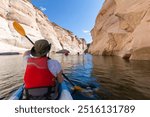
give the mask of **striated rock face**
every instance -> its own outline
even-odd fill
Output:
[[[93,41],[89,49],[89,53],[96,55],[115,55],[120,56],[124,58],[138,60],[150,60],[150,0],[105,0],[105,2],[100,12],[97,17],[95,25],[91,32],[93,40]]]
[[[77,38],[73,33],[65,29],[64,29],[57,25],[49,21],[47,17],[38,9],[33,6],[28,0],[1,0],[0,5],[0,23],[1,21],[0,28],[0,45],[4,45],[0,48],[0,52],[6,51],[4,52],[17,51],[22,52],[26,49],[22,49],[25,48],[30,49],[32,46],[28,40],[23,37],[20,36],[14,29],[12,24],[14,20],[15,21],[19,22],[24,28],[28,37],[30,37],[33,42],[34,42],[39,39],[46,39],[50,42],[52,43],[52,48],[51,52],[55,52],[61,50],[61,49],[65,49],[69,50],[72,54],[76,54],[78,52],[83,53],[86,48],[87,48],[85,40]],[[5,48],[6,46],[7,44],[7,48]]]

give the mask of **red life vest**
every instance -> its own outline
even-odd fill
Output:
[[[42,57],[40,58],[29,58],[27,64],[27,66],[24,77],[25,87],[26,88],[35,88],[49,86],[55,86],[55,78],[53,74],[49,71],[47,62],[48,60],[48,58],[46,57]]]

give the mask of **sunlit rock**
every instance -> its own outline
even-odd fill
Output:
[[[13,25],[12,26],[13,21],[16,21],[21,24],[24,28],[28,37],[30,37],[33,42],[40,39],[47,39],[51,44],[52,42],[52,47],[51,52],[55,52],[60,50],[65,49],[69,50],[71,54],[77,54],[78,52],[83,53],[86,48],[87,48],[86,43],[83,39],[80,39],[77,37],[71,32],[67,30],[48,20],[48,17],[35,7],[29,2],[31,0],[1,0],[0,5],[0,23],[1,21],[0,28],[0,42],[2,46],[0,46],[0,52],[6,51],[11,52],[13,47],[16,48],[13,50],[21,52],[26,49],[17,49],[18,48],[22,48],[31,49],[32,45],[28,40],[21,36],[14,30]],[[8,45],[7,47],[6,49],[6,45]]]
[[[144,60],[150,60],[150,52],[148,48],[150,48],[150,11],[149,7],[150,3],[150,0],[105,0],[105,2],[103,6],[96,19],[95,25],[91,32],[93,40],[93,41],[89,49],[89,53],[96,55],[115,55],[120,56],[127,59]]]

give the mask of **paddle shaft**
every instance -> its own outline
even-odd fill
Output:
[[[33,41],[29,40],[31,39],[26,35],[24,36],[34,45]]]
[[[89,84],[87,83],[83,83],[82,81],[74,79],[70,79],[72,82],[76,82],[81,84],[87,87],[89,87]]]
[[[72,86],[76,86],[75,85],[63,72],[62,74],[65,78],[66,79],[69,81]]]

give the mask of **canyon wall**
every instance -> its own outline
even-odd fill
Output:
[[[1,47],[0,48],[0,52],[24,52],[24,50],[29,49],[33,46],[32,45],[28,40],[21,36],[14,30],[13,25],[12,25],[14,20],[21,24],[24,28],[28,37],[30,37],[33,42],[40,39],[47,39],[51,44],[52,42],[52,47],[51,52],[55,52],[64,49],[70,50],[71,54],[77,54],[77,52],[83,53],[86,48],[86,43],[84,39],[81,39],[74,35],[72,32],[65,29],[50,21],[49,20],[47,16],[34,6],[27,0],[1,0],[0,5],[0,43]]]
[[[111,55],[109,56],[115,55],[120,56],[127,59],[138,60],[150,60],[150,0],[105,0],[105,2],[96,19],[95,25],[91,32],[93,40],[88,52],[94,55]]]

